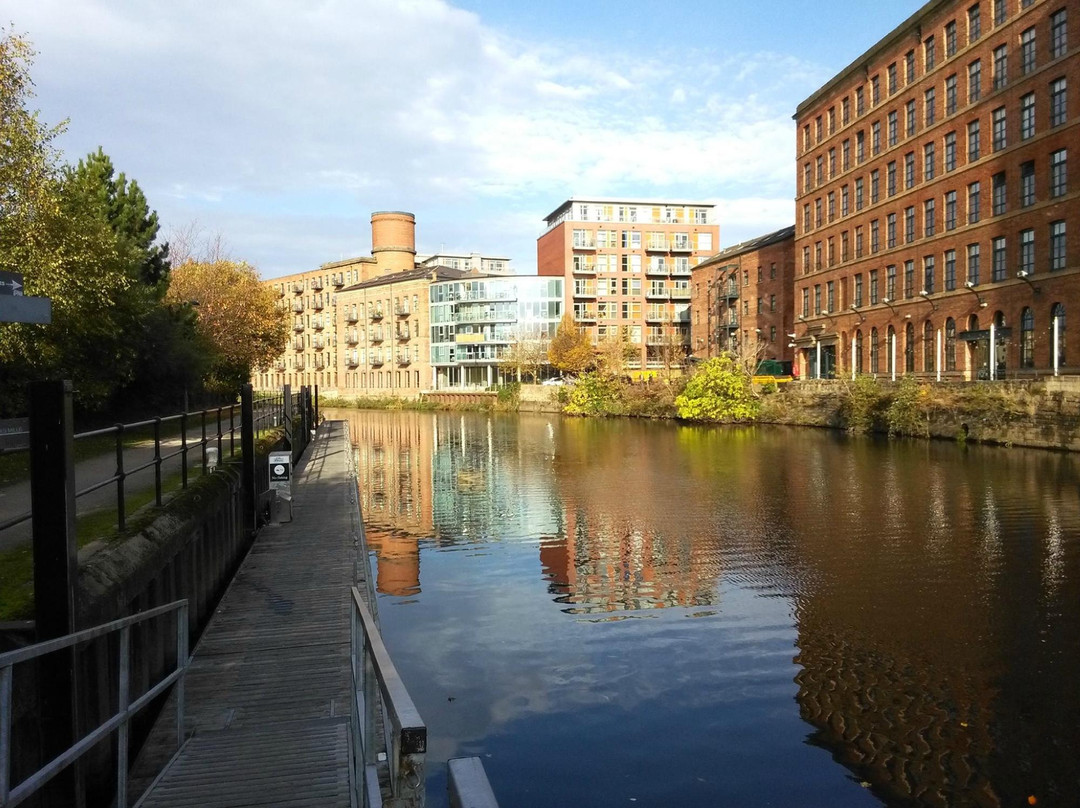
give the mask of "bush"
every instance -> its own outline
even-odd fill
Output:
[[[875,376],[861,375],[847,386],[841,402],[841,415],[849,432],[867,433],[872,431],[881,420],[885,397]]]
[[[759,401],[752,390],[752,378],[733,357],[725,355],[707,360],[690,379],[682,393],[674,399],[679,417],[687,420],[721,422],[745,422],[754,420],[760,410]]]
[[[588,372],[579,375],[568,395],[568,400],[564,410],[567,414],[593,416],[606,416],[622,414],[622,409],[618,383],[613,379],[596,372]]]
[[[895,386],[890,403],[886,412],[886,421],[890,435],[905,435],[925,437],[929,434],[926,403],[927,392],[914,376],[905,375]]]
[[[521,384],[515,381],[497,387],[497,409],[502,411],[515,412],[519,409]]]

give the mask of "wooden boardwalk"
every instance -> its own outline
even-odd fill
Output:
[[[350,447],[344,422],[326,422],[293,476],[293,522],[263,529],[198,645],[186,680],[185,732],[192,736],[180,753],[157,778],[139,804],[148,808],[171,806],[351,806],[349,718],[350,702],[349,641],[350,587],[366,575],[366,564],[361,555],[356,485],[350,471]],[[139,794],[151,781],[174,750],[175,726],[170,704],[164,712],[134,772],[132,794]]]

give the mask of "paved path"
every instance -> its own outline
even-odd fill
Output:
[[[200,641],[186,679],[187,705],[185,732],[194,734],[143,800],[145,808],[173,806],[347,806],[351,805],[348,720],[350,707],[349,641],[350,587],[366,573],[361,552],[357,489],[350,467],[351,450],[344,421],[325,422],[294,474],[293,522],[263,528]],[[135,770],[130,793],[138,795],[175,749],[174,707],[167,705]]]

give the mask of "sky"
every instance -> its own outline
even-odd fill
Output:
[[[58,144],[69,163],[102,146],[118,170],[137,180],[162,221],[162,237],[220,237],[232,258],[253,264],[264,278],[313,269],[326,262],[370,254],[370,213],[401,209],[417,215],[417,251],[508,256],[516,273],[534,273],[543,218],[567,198],[591,196],[713,202],[716,206],[722,248],[794,223],[795,139],[792,117],[798,104],[920,7],[920,0],[835,0],[831,2],[691,0],[673,4],[641,0],[548,0],[544,3],[485,0],[0,0],[4,18],[36,48],[33,105],[46,123],[69,122]]]

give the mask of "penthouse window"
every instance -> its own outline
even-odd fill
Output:
[[[1064,220],[1056,221],[1050,223],[1050,270],[1056,270],[1064,269],[1066,265],[1066,224]]]
[[[980,218],[980,209],[981,183],[977,181],[972,183],[968,187],[968,219],[970,224],[974,224],[978,222]]]
[[[992,282],[998,282],[1005,280],[1006,276],[1007,253],[1006,242],[1006,237],[997,237],[992,240]]]
[[[935,88],[931,87],[924,91],[924,115],[926,126],[932,126],[936,119],[936,97]]]
[[[1051,58],[1058,58],[1065,55],[1067,48],[1067,22],[1066,9],[1062,8],[1051,15],[1050,46],[1050,52]]]
[[[1007,147],[1007,132],[1006,107],[1000,107],[992,111],[992,150],[995,152],[1002,150]]]
[[[935,174],[935,154],[936,150],[935,143],[932,141],[924,145],[924,181],[928,181],[934,178]]]
[[[969,43],[975,42],[981,35],[981,18],[979,5],[975,4],[969,8],[967,13],[968,19],[968,39]]]
[[[955,229],[957,224],[957,199],[955,191],[947,191],[945,194],[945,229],[948,231]]]
[[[956,287],[956,251],[951,249],[944,252],[944,287],[946,291],[953,291]]]
[[[967,158],[968,163],[973,162],[979,159],[981,150],[980,121],[976,119],[968,123],[968,135]]]
[[[956,132],[950,132],[945,135],[944,142],[944,172],[950,172],[956,168]]]
[[[915,81],[915,54],[914,50],[909,50],[905,56],[905,80],[908,85]]]
[[[1001,25],[1006,20],[1006,0],[993,0],[993,17],[994,25],[997,26]]]
[[[1063,148],[1052,153],[1050,157],[1051,170],[1050,183],[1050,195],[1052,198],[1064,195],[1067,191],[1067,150]]]
[[[1035,166],[1034,161],[1028,161],[1021,164],[1020,169],[1020,203],[1021,207],[1028,207],[1034,204],[1036,199],[1035,190]]]
[[[930,35],[923,41],[924,59],[924,72],[929,72],[935,67],[936,59],[936,43],[934,35]]]
[[[1020,140],[1026,140],[1034,136],[1035,132],[1035,93],[1028,93],[1021,97],[1020,112]]]
[[[910,152],[905,155],[905,189],[909,189],[913,187],[915,183],[915,156],[914,152]]]
[[[952,74],[946,78],[945,83],[946,100],[945,101],[945,115],[951,115],[956,112],[958,103],[958,89],[957,74]]]
[[[935,213],[935,199],[931,198],[924,201],[924,236],[929,237],[933,236],[936,230]]]
[[[945,55],[947,59],[954,56],[957,50],[957,29],[955,21],[951,21],[945,25]]]
[[[992,213],[996,216],[1004,214],[1007,209],[1007,185],[1005,172],[998,172],[992,176]]]
[[[1034,26],[1022,32],[1020,40],[1021,68],[1021,73],[1025,75],[1035,70],[1036,64],[1036,32]]]
[[[1033,229],[1025,229],[1020,232],[1020,255],[1019,270],[1029,275],[1035,273],[1035,234]]]
[[[968,100],[969,104],[978,101],[981,96],[981,60],[977,59],[968,65]]]
[[[1067,119],[1067,92],[1066,77],[1061,77],[1050,82],[1050,126],[1053,127],[1061,125],[1065,123]]]
[[[887,117],[888,145],[891,147],[896,145],[898,138],[898,120],[897,113],[895,110],[889,112]]]
[[[993,88],[996,90],[1004,87],[1007,82],[1007,45],[1002,44],[993,50],[994,75],[993,76]]]

